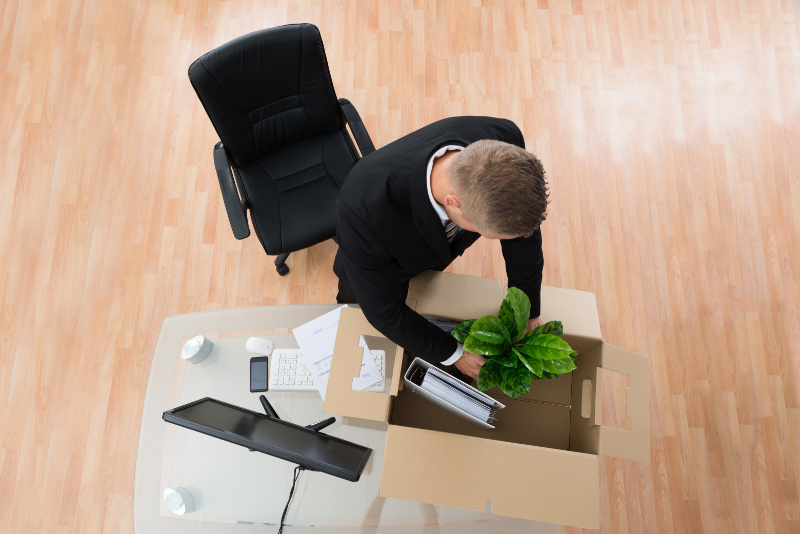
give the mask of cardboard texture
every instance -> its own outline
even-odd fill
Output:
[[[402,364],[402,347],[396,347],[392,376],[397,378],[390,383],[390,394],[352,390],[352,379],[360,375],[363,350],[359,345],[360,335],[368,336],[383,337],[366,319],[360,309],[347,307],[341,310],[340,320],[334,347],[333,362],[331,366],[323,409],[327,413],[355,417],[378,421],[387,421],[392,396],[397,395],[402,375],[400,371]]]
[[[408,293],[407,304],[421,315],[437,317],[453,321],[461,321],[472,318],[476,318],[487,315],[496,315],[501,303],[506,295],[506,291],[500,285],[498,281],[476,277],[470,277],[468,291],[464,284],[465,280],[458,275],[449,275],[439,272],[429,271],[419,275],[412,280]],[[470,311],[472,315],[465,317],[465,310]]]
[[[380,490],[380,495],[484,512],[488,501],[494,514],[568,525],[599,525],[599,480],[597,456],[550,449],[479,438],[473,438],[442,432],[390,425],[388,430]]]
[[[395,398],[391,412],[390,424],[452,433],[462,435],[565,450],[569,448],[570,412],[568,407],[531,402],[509,401],[508,397],[499,400],[507,406],[498,412],[498,418],[494,429],[487,429],[477,426],[430,402],[425,398],[412,392],[410,388],[406,388]]]
[[[603,349],[602,368],[629,375],[631,381],[626,393],[627,416],[631,423],[631,430],[627,432],[618,429],[601,426],[599,420],[594,421],[595,428],[599,428],[600,436],[600,454],[649,463],[650,453],[649,446],[650,431],[648,373],[647,359],[636,353],[605,343]],[[595,412],[598,418],[602,411],[602,394],[595,397]]]
[[[404,372],[402,350],[397,348],[390,395],[353,391],[349,384],[360,368],[359,335],[380,336],[358,309],[342,309],[324,410],[329,413],[389,423],[380,490],[381,496],[482,511],[489,501],[495,514],[586,528],[600,528],[598,454],[649,462],[648,357],[603,343],[601,337],[595,297],[591,293],[544,287],[542,291],[542,320],[559,320],[564,324],[564,337],[578,353],[576,370],[553,381],[533,381],[530,394],[512,400],[497,389],[487,391],[507,407],[499,411],[495,430],[477,427],[399,386]],[[496,314],[507,291],[495,280],[429,271],[411,281],[407,304],[422,314],[456,321]],[[626,410],[631,422],[630,432],[601,426],[603,383],[598,369],[609,369],[632,377],[626,396]]]
[[[565,374],[554,380],[537,381],[531,388],[531,392],[527,394],[521,394],[520,399],[564,406],[571,406],[571,392],[572,378],[571,374]],[[509,398],[497,386],[485,392],[495,397],[505,404],[504,398]],[[565,336],[568,343],[572,344],[567,336]]]

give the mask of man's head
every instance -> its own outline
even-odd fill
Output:
[[[450,164],[449,175],[450,184],[453,194],[445,201],[445,208],[453,221],[465,229],[478,232],[489,238],[508,238],[531,235],[541,224],[545,218],[548,201],[548,192],[545,179],[545,172],[541,163],[534,155],[515,145],[493,140],[481,140],[471,144],[453,158]]]

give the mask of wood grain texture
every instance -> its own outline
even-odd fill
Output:
[[[514,119],[547,169],[552,200],[544,229],[545,284],[595,292],[605,341],[650,355],[651,464],[601,459],[602,533],[687,532],[800,533],[800,313],[800,42],[800,15],[796,1],[512,1],[334,0],[251,2],[6,0],[0,16],[0,400],[0,532],[132,532],[133,477],[142,402],[157,333],[166,315],[235,306],[333,302],[336,280],[330,269],[337,246],[330,241],[291,256],[291,275],[280,279],[254,236],[242,242],[233,239],[213,171],[211,149],[217,138],[185,75],[190,62],[219,44],[253,30],[294,22],[312,22],[321,28],[337,94],[354,102],[378,147],[435,120],[452,115],[483,114]],[[506,279],[499,244],[481,240],[451,267],[456,272]]]

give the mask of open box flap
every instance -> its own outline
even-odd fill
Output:
[[[484,512],[489,501],[493,514],[587,528],[599,528],[599,481],[597,456],[578,453],[394,425],[389,425],[379,494],[384,497],[409,500]]]
[[[500,285],[499,281],[474,276],[433,271],[426,271],[410,280],[408,295],[408,305],[422,315],[457,321],[489,315],[497,315],[500,306],[507,293]]]
[[[601,340],[601,333],[596,298],[593,293],[575,290],[542,286],[541,291],[541,317],[544,323],[554,320],[562,321],[565,335],[578,336],[597,341]]]
[[[423,315],[458,321],[490,315],[497,316],[500,305],[507,294],[507,290],[501,287],[498,281],[469,275],[431,271],[427,271],[417,276],[410,281],[407,304]],[[541,290],[541,316],[543,321],[559,320],[563,323],[565,335],[577,336],[599,342],[601,336],[595,295],[587,292],[543,286]]]
[[[600,426],[600,454],[649,463],[650,459],[650,427],[649,404],[648,357],[610,344],[604,344],[601,366],[605,369],[630,376],[630,385],[626,390],[626,404],[627,416],[630,421],[630,431]],[[595,396],[596,413],[602,413],[602,385]]]
[[[341,310],[340,319],[334,346],[334,356],[330,371],[323,409],[325,413],[361,418],[377,421],[387,421],[391,402],[392,395],[396,395],[401,378],[399,370],[402,364],[402,349],[398,349],[398,355],[394,360],[395,367],[393,376],[397,377],[392,384],[392,394],[352,390],[352,379],[359,376],[362,362],[363,350],[359,345],[360,336],[382,336],[367,320],[360,309],[346,307]]]
[[[650,430],[649,407],[648,357],[612,345],[604,344],[584,354],[573,374],[573,404],[570,443],[571,449],[593,454],[600,454],[644,462],[650,462]],[[630,431],[602,426],[604,376],[603,369],[630,376],[630,385],[626,389],[625,398],[626,414],[630,422]]]

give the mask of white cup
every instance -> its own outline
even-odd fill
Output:
[[[205,338],[201,334],[187,341],[183,348],[181,355],[182,359],[191,363],[196,364],[202,361],[210,354],[213,343]]]
[[[177,488],[166,488],[163,493],[164,503],[167,509],[175,515],[182,515],[192,513],[195,509],[195,502],[193,496],[186,488],[179,487]]]

